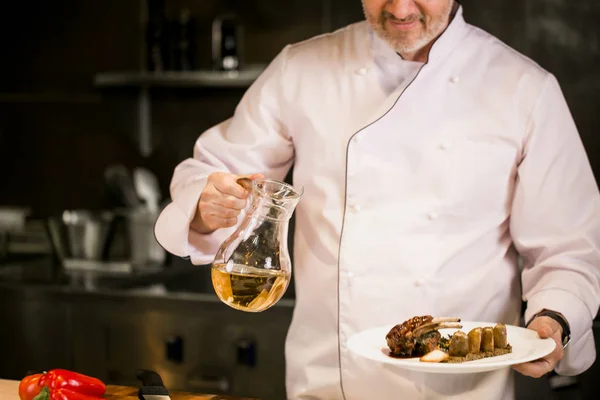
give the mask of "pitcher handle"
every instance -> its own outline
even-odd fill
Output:
[[[246,177],[242,177],[237,179],[236,182],[246,190],[248,191],[249,195],[247,199],[247,203],[245,208],[244,211],[246,211],[252,206],[253,198],[253,184],[251,179]]]

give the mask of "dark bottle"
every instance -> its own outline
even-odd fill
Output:
[[[150,71],[164,71],[169,69],[169,60],[168,39],[169,33],[168,24],[165,15],[165,0],[147,0],[148,16],[148,20],[146,28],[146,68]]]
[[[219,17],[213,22],[212,33],[212,38],[213,68],[217,70],[226,71],[235,71],[243,69],[243,27],[238,17],[234,15],[224,15]]]
[[[172,24],[173,30],[173,41],[172,45],[173,49],[173,69],[180,71],[190,71],[195,69],[195,50],[196,21],[191,16],[189,9],[183,9],[179,15],[179,19]]]

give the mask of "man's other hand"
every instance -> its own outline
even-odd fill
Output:
[[[563,358],[564,352],[562,342],[562,328],[559,323],[550,317],[541,316],[536,318],[529,324],[528,329],[535,330],[541,338],[552,338],[556,343],[556,348],[552,353],[543,358],[526,363],[514,365],[513,368],[518,372],[526,376],[535,378],[539,378],[552,371],[558,362]]]

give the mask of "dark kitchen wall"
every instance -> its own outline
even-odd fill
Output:
[[[67,208],[102,208],[105,204],[102,173],[107,164],[119,162],[129,166],[146,166],[158,175],[165,193],[174,165],[191,154],[194,139],[205,129],[230,116],[245,89],[167,88],[152,90],[152,143],[155,150],[148,158],[140,155],[136,138],[136,89],[100,89],[93,86],[94,74],[108,71],[135,71],[143,67],[145,0],[35,0],[27,2],[5,1],[0,6],[0,165],[1,170],[0,205],[29,205],[37,215],[46,215]],[[597,134],[600,123],[600,35],[596,23],[600,18],[600,3],[596,0],[485,0],[463,0],[467,20],[486,29],[557,75],[570,104],[597,176],[600,172],[600,141]],[[221,13],[233,11],[242,16],[245,26],[246,62],[267,64],[283,46],[363,18],[359,0],[201,0],[166,0],[166,17],[176,19],[182,9],[188,8],[197,23],[195,50],[198,67],[210,67],[210,30],[213,19]]]
[[[154,151],[148,158],[140,154],[136,137],[136,119],[137,89],[102,89],[93,86],[94,75],[100,72],[140,70],[144,65],[144,39],[146,0],[61,0],[51,1],[36,0],[28,2],[3,2],[0,6],[0,140],[0,205],[22,205],[31,207],[36,215],[44,216],[68,208],[103,208],[106,203],[102,172],[110,163],[122,163],[128,166],[146,166],[158,175],[165,194],[173,168],[180,161],[191,154],[193,142],[202,131],[230,116],[245,89],[165,88],[151,90],[152,136]],[[248,64],[267,64],[286,43],[302,40],[331,29],[331,13],[323,10],[332,3],[319,0],[300,0],[281,2],[266,0],[225,1],[219,0],[166,0],[166,16],[172,20],[177,19],[182,9],[188,8],[197,24],[195,51],[198,68],[209,68],[211,63],[211,23],[218,15],[233,11],[242,17],[245,29],[245,59]],[[346,20],[355,18],[341,7],[336,16],[351,15]]]

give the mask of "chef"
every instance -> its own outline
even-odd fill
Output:
[[[451,0],[362,0],[367,20],[284,48],[245,94],[231,118],[204,132],[195,143],[193,157],[177,165],[171,183],[172,203],[165,208],[155,226],[157,239],[170,252],[199,264],[209,264],[220,244],[233,232],[248,194],[234,180],[241,176],[283,179],[293,163],[293,184],[306,190],[296,210],[294,241],[296,305],[286,344],[287,399],[359,400],[376,399],[513,399],[515,371],[537,378],[551,371],[575,376],[589,368],[596,358],[591,324],[598,310],[600,295],[600,196],[582,143],[556,78],[491,35],[465,22],[461,5]],[[407,371],[358,358],[348,350],[347,340],[361,330],[395,324],[417,315],[456,316],[466,320],[519,324],[522,300],[527,302],[525,315],[529,328],[557,341],[556,350],[544,359],[492,372],[468,375],[438,375]],[[517,253],[525,260],[522,270],[517,265]]]

